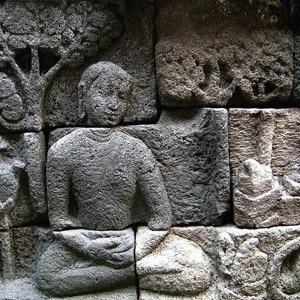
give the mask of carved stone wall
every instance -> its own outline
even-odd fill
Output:
[[[92,299],[111,300],[181,300],[300,300],[300,4],[297,0],[4,0],[0,4],[0,300]]]

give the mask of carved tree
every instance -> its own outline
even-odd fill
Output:
[[[79,1],[70,0],[44,1],[30,1],[10,0],[0,2],[0,66],[12,68],[25,100],[27,111],[27,121],[30,117],[30,127],[41,129],[44,97],[47,88],[57,73],[65,66],[73,67],[82,63],[85,57],[92,57],[100,51],[108,48],[113,40],[121,36],[122,32],[122,16],[124,8],[123,0]],[[1,118],[1,125],[9,129],[15,129],[13,124],[7,123]]]

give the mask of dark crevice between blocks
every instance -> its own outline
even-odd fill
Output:
[[[233,193],[233,189],[232,172],[230,160],[231,155],[230,150],[230,118],[229,111],[227,108],[228,118],[228,122],[227,120],[228,128],[228,152],[229,162],[229,166],[230,190],[229,208],[229,212],[227,216],[226,223],[231,224],[231,223],[234,224],[234,210]]]
[[[134,269],[136,281],[136,289],[137,299],[140,299],[140,285],[139,278],[137,270],[137,264],[136,249],[136,245],[137,231],[139,226],[138,224],[134,224],[132,227],[132,228],[134,232]]]
[[[160,100],[158,81],[157,83],[157,77],[156,58],[156,45],[158,41],[158,37],[156,25],[156,20],[158,4],[156,0],[154,0],[153,3],[154,16],[153,21],[153,44],[154,42],[153,51],[153,61],[154,67],[153,65],[154,71],[155,80],[156,90],[156,97],[157,113],[156,124],[159,120],[162,112],[161,98]]]

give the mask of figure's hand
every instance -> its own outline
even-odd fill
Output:
[[[81,225],[79,221],[72,217],[68,217],[66,218],[62,218],[54,220],[53,221],[51,225],[54,230],[63,230],[75,228],[80,228],[81,226]]]
[[[114,268],[122,268],[127,267],[133,264],[134,260],[133,247],[134,247],[133,243],[134,241],[132,236],[125,233],[95,232],[87,230],[66,230],[68,231],[54,232],[54,235],[65,245],[74,251],[86,256],[95,261]]]
[[[13,199],[14,198],[10,197],[5,201],[6,202],[0,203],[0,213],[3,214],[7,214],[13,209],[14,203]]]
[[[103,240],[104,239],[98,239],[92,242],[89,247],[91,252],[97,255],[102,262],[106,265],[115,268],[124,268],[129,266],[134,263],[134,257],[133,248],[134,250],[133,240],[130,236],[119,238],[111,238]],[[98,249],[101,251],[97,252],[97,250]]]

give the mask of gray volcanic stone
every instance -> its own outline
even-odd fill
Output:
[[[76,271],[82,274],[86,273],[87,269],[91,272],[93,264],[101,263],[103,272],[98,274],[102,281],[102,286],[106,284],[106,290],[98,293],[92,293],[92,290],[88,293],[84,295],[73,295],[71,299],[78,300],[116,300],[120,299],[137,300],[137,293],[135,285],[131,284],[134,277],[133,258],[133,252],[134,236],[132,230],[127,230],[123,232],[85,232],[85,236],[82,235],[83,231],[78,234],[73,231],[54,233],[49,228],[35,227],[23,227],[21,228],[14,228],[7,232],[0,232],[0,300],[19,300],[24,299],[33,300],[57,300],[63,298],[47,295],[38,289],[39,284],[46,286],[45,279],[48,279],[47,283],[47,287],[55,285],[54,276],[60,277],[62,273],[65,275],[57,288],[57,294],[64,289],[63,280],[67,281],[67,274],[73,272],[73,287],[79,277],[75,275]],[[96,257],[90,258],[82,255],[82,252],[91,254],[94,250],[94,255],[100,255],[106,253],[106,257],[104,257],[100,260]],[[91,242],[85,244],[86,250],[80,242],[83,240]],[[102,265],[105,258],[110,265],[109,267]],[[114,283],[119,283],[110,290],[107,289]],[[43,274],[43,268],[48,267],[46,274]],[[83,283],[87,283],[90,277],[88,275]],[[68,262],[72,268],[66,270]],[[127,282],[128,285],[122,286],[122,282]],[[117,246],[114,250],[109,246]],[[102,280],[105,273],[106,280]],[[108,245],[108,250],[103,247]],[[118,251],[115,256],[113,251]],[[101,267],[97,266],[99,272]],[[61,250],[59,253],[54,250]],[[75,241],[79,244],[75,246]],[[122,255],[122,261],[119,260]],[[77,247],[75,251],[73,247]],[[127,263],[128,267],[124,267]],[[91,241],[89,237],[93,238]]]
[[[158,14],[156,26],[158,35],[158,42],[156,46],[156,59],[158,87],[162,105],[171,107],[196,106],[239,106],[276,105],[281,102],[287,102],[291,94],[293,83],[293,54],[294,48],[292,32],[288,28],[288,1],[284,0],[273,1],[245,0],[224,1],[214,0],[169,1],[161,1],[157,4]]]
[[[89,40],[95,37],[103,36],[102,43],[99,43],[99,49],[93,57],[89,58],[83,63],[75,68],[67,67],[55,77],[52,84],[46,94],[46,113],[47,123],[52,127],[71,125],[86,124],[79,118],[78,111],[78,94],[77,87],[84,70],[92,64],[101,61],[109,61],[114,63],[122,68],[130,74],[134,80],[132,94],[127,107],[124,123],[140,122],[148,122],[157,119],[156,96],[156,87],[154,65],[154,5],[152,1],[142,0],[124,1],[114,1],[101,1],[108,4],[111,13],[104,17],[111,18],[113,25],[107,27],[113,32],[107,35],[103,29],[104,35],[101,31],[92,29]],[[106,13],[105,10],[95,13],[92,17],[93,26],[101,28],[101,22],[109,21],[101,15]],[[77,22],[78,14],[74,18],[74,22]],[[110,42],[113,37],[113,43]]]
[[[116,130],[126,133],[129,138],[142,143],[147,150],[144,156],[151,150],[152,154],[161,173],[173,214],[173,224],[198,224],[207,225],[224,223],[224,219],[229,212],[230,190],[229,156],[228,152],[227,111],[223,109],[194,109],[190,111],[183,109],[175,111],[165,111],[158,124],[120,127]],[[52,131],[50,137],[49,145],[53,145],[57,140],[60,145],[69,143],[68,134],[75,131],[71,127]],[[139,206],[135,207],[140,220],[147,219],[147,205],[141,201]],[[127,156],[131,156],[136,150],[130,148],[124,148]],[[56,165],[64,165],[66,161],[62,157],[62,162]],[[91,129],[81,129],[77,132],[89,131]],[[96,129],[100,132],[104,129]],[[120,160],[116,157],[115,161]]]
[[[45,172],[44,170],[46,157],[45,156],[45,146],[44,135],[41,133],[25,133],[23,134],[2,134],[0,137],[0,224],[0,230],[6,230],[11,226],[21,226],[31,221],[37,221],[44,217],[47,210],[47,206],[45,196]]]
[[[294,84],[293,97],[296,102],[298,102],[300,98],[300,29],[299,32],[296,32],[294,37],[295,39],[295,43],[294,64],[295,68],[294,79]]]
[[[0,280],[0,300],[10,299],[14,300],[21,299],[40,299],[34,288],[33,278],[38,260],[41,255],[50,244],[52,240],[50,229],[38,227],[23,227],[12,229],[6,232],[0,232],[0,259],[1,263]]]
[[[58,230],[69,228],[79,228],[103,230],[120,230],[135,222],[144,221],[141,215],[135,213],[135,208],[140,200],[144,201],[148,224],[152,230],[166,229],[170,227],[172,214],[168,198],[160,171],[155,159],[149,148],[141,141],[127,134],[110,129],[87,129],[78,129],[57,141],[49,150],[47,164],[47,185],[49,216],[52,227]]]
[[[238,226],[253,227],[268,227],[281,224],[288,225],[295,225],[300,223],[299,217],[300,209],[300,166],[299,147],[300,109],[295,108],[291,109],[268,109],[264,110],[254,109],[230,109],[229,128],[230,160],[232,173],[233,195],[235,221]]]
[[[37,285],[40,290],[49,295],[60,297],[92,294],[98,292],[104,292],[130,286],[134,287],[135,283],[134,260],[134,232],[130,229],[123,231],[117,231],[105,232],[82,230],[72,230],[57,232],[53,232],[56,239],[49,247],[42,256],[37,266],[36,275]],[[116,299],[113,295],[112,299]]]
[[[154,18],[154,6],[152,2],[136,0],[128,2],[111,0],[99,1],[50,1],[42,0],[29,3],[19,0],[11,0],[0,3],[0,109],[0,132],[9,131],[40,131],[44,126],[45,122],[50,126],[83,124],[78,115],[77,86],[83,71],[90,65],[101,60],[108,60],[116,63],[127,70],[135,78],[135,87],[124,123],[133,122],[149,121],[156,118],[156,91],[153,48]]]
[[[207,300],[223,299],[232,300],[299,299],[300,294],[299,277],[300,247],[299,241],[300,227],[296,226],[253,230],[239,229],[234,226],[227,226],[223,227],[175,227],[168,231],[153,232],[146,228],[140,227],[137,233],[136,257],[137,261],[137,272],[140,284],[140,299],[147,300],[174,300],[178,299]]]
[[[108,2],[78,1],[79,2],[36,1],[29,3],[19,0],[0,2],[0,42],[1,46],[0,61],[0,66],[5,74],[13,74],[9,79],[16,83],[14,94],[3,96],[2,103],[4,111],[1,116],[4,120],[1,125],[7,130],[39,130],[43,128],[46,92],[53,83],[54,78],[64,68],[77,67],[83,63],[85,59],[96,56],[98,52],[110,46],[113,40],[121,36],[123,23],[117,14],[123,10],[123,4],[116,5],[113,10]]]

